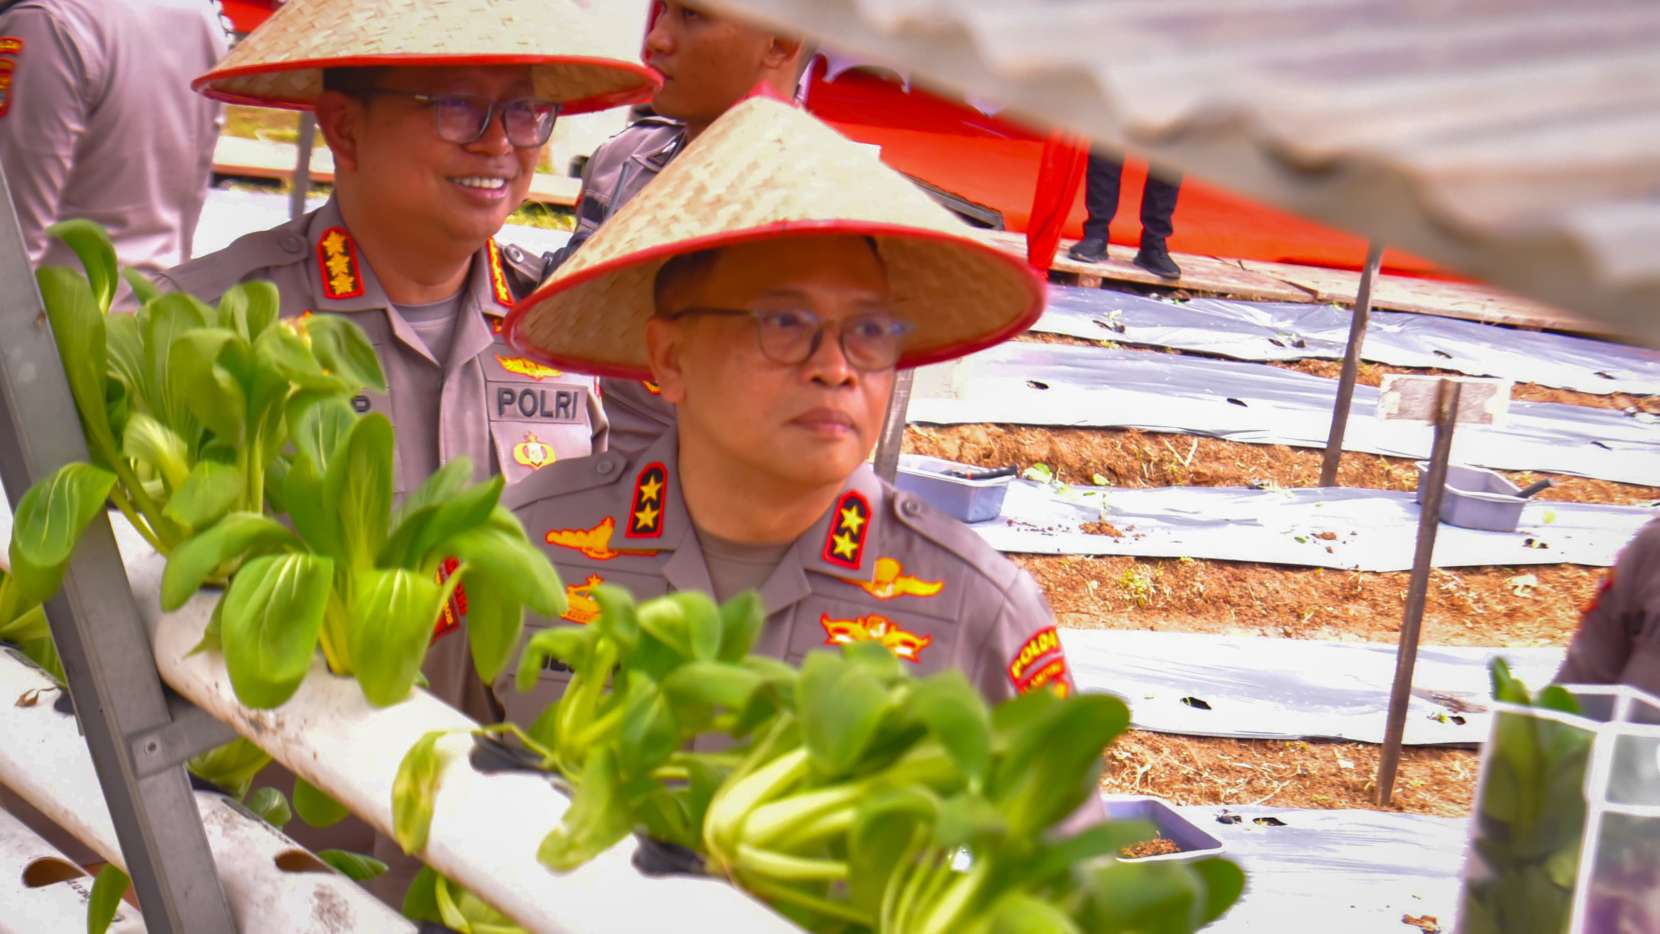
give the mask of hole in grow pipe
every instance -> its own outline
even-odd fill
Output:
[[[1237,398],[1229,397],[1226,401],[1231,404],[1241,407],[1249,407],[1245,401]]]
[[[61,859],[53,857],[45,857],[30,862],[25,868],[22,874],[22,883],[29,888],[39,888],[83,877],[87,875],[80,867]]]
[[[274,863],[280,871],[291,873],[330,873],[334,871],[329,866],[311,854],[302,850],[294,849],[281,852],[274,859]]]

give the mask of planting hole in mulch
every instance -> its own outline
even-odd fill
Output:
[[[1211,704],[1199,698],[1190,696],[1181,698],[1180,702],[1184,705],[1195,709],[1208,711],[1212,709]]]

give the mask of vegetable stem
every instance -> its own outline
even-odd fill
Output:
[[[849,867],[845,861],[801,857],[740,843],[737,849],[736,867],[744,874],[757,874],[784,881],[846,881],[849,875]]]
[[[122,487],[118,485],[111,488],[110,494],[111,499],[126,519],[157,552],[165,555],[169,554],[170,549],[166,548],[151,529],[148,523],[135,512],[133,505],[122,492]]]
[[[828,918],[869,928],[872,920],[853,906],[814,895],[792,885],[771,881],[763,878],[753,879],[740,879],[744,887],[775,903],[786,903],[805,910],[815,912]]]

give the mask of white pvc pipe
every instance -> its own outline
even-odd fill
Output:
[[[0,934],[44,934],[85,930],[93,878],[57,849],[4,809],[0,809]],[[112,934],[143,934],[146,928],[138,911],[124,902],[119,906],[108,931]]]
[[[306,851],[266,823],[240,809],[222,795],[199,791],[195,797],[220,878],[240,934],[343,934],[347,932],[413,932],[415,926],[345,876],[331,871],[288,871],[278,866],[277,857]],[[47,676],[6,652],[0,650],[0,782],[112,864],[127,868],[99,782],[75,720],[52,709],[57,693]],[[34,704],[19,707],[17,700],[36,691]],[[315,858],[300,857],[298,863],[315,866]]]
[[[486,775],[473,770],[465,758],[472,741],[459,733],[439,745],[451,753],[423,860],[537,934],[633,934],[680,929],[742,934],[798,931],[792,924],[737,889],[716,880],[644,877],[630,864],[636,842],[627,840],[571,874],[556,875],[536,861],[538,845],[569,805],[542,777],[524,774]],[[159,612],[159,587],[163,561],[138,543],[123,539],[127,570],[138,603],[152,629],[158,667],[167,684],[259,745],[287,767],[330,794],[379,831],[390,836],[393,779],[404,754],[425,732],[442,729],[463,730],[477,726],[471,719],[421,690],[392,707],[377,709],[367,703],[355,681],[330,675],[320,657],[294,697],[273,712],[244,709],[235,699],[221,654],[209,652],[186,656],[200,639],[217,597],[201,593],[175,614]]]

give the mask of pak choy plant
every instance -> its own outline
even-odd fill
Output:
[[[1472,850],[1462,901],[1461,928],[1471,934],[1562,934],[1569,926],[1588,813],[1584,786],[1594,737],[1589,729],[1551,715],[1579,716],[1581,707],[1572,693],[1556,684],[1534,693],[1512,675],[1503,659],[1495,659],[1490,667],[1495,701],[1539,711],[1539,716],[1516,710],[1496,710],[1475,809]]]
[[[1128,724],[1128,711],[1114,697],[1033,693],[990,708],[962,675],[951,670],[917,680],[885,647],[866,643],[809,655],[800,667],[750,654],[764,615],[752,593],[718,607],[699,593],[678,593],[638,605],[614,587],[594,588],[601,614],[587,626],[547,628],[533,635],[519,664],[519,687],[527,690],[549,658],[573,670],[568,688],[521,737],[542,765],[571,783],[571,805],[540,847],[539,858],[554,871],[570,871],[634,832],[693,850],[709,873],[729,879],[811,931],[954,932],[1193,931],[1221,914],[1241,893],[1244,877],[1231,862],[1129,864],[1115,858],[1121,848],[1153,835],[1145,824],[1101,822],[1068,834],[1092,805],[1104,747]],[[412,838],[423,838],[442,767],[428,742],[405,757],[393,808]]]

